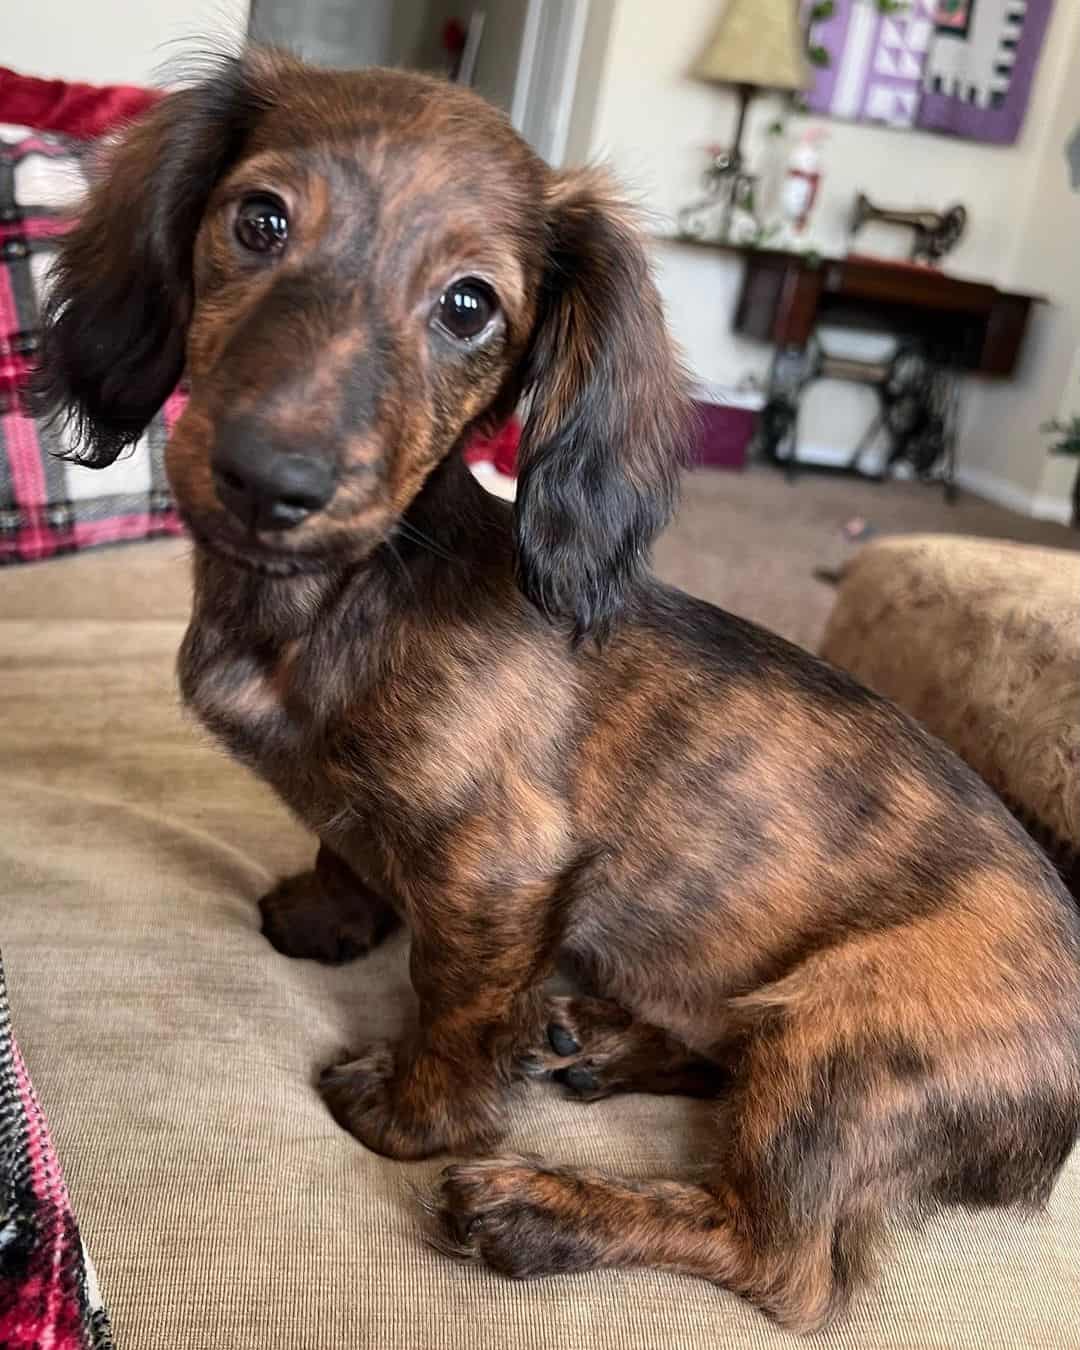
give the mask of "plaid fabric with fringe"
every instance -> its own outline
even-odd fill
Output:
[[[110,1328],[81,1239],[49,1130],[13,1034],[2,962],[0,958],[0,1347],[10,1350],[112,1350]]]
[[[178,533],[181,527],[168,490],[163,467],[163,450],[168,430],[183,405],[176,395],[132,452],[104,471],[89,470],[59,458],[67,449],[62,433],[29,415],[24,397],[38,346],[39,298],[56,242],[66,225],[62,206],[81,191],[83,143],[0,126],[0,563],[26,562],[101,544]]]
[[[182,399],[175,395],[132,452],[104,471],[88,470],[59,458],[68,448],[62,433],[29,415],[24,396],[38,348],[39,303],[48,266],[69,218],[64,214],[85,188],[84,165],[101,133],[146,109],[159,95],[126,87],[95,87],[32,79],[0,68],[0,182],[0,564],[31,561],[102,544],[180,532],[181,527],[167,488],[162,452],[168,431],[182,408]]]

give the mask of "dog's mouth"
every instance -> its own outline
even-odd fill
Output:
[[[285,578],[324,572],[346,561],[343,549],[325,545],[316,550],[302,551],[277,547],[255,533],[241,534],[219,528],[181,508],[180,516],[196,544],[211,555],[244,569],[268,576]]]

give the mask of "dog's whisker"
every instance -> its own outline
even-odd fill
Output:
[[[447,1238],[428,1232],[423,1232],[420,1237],[426,1247],[442,1255],[453,1259],[468,1260],[479,1260],[481,1253],[474,1247],[454,1242]]]
[[[428,1217],[434,1219],[438,1218],[441,1212],[439,1206],[437,1197],[439,1192],[439,1188],[432,1189],[413,1182],[405,1182],[405,1188],[415,1205]]]
[[[386,547],[395,561],[415,601],[418,599],[415,583],[398,550],[393,543],[392,535],[388,535],[385,541]]]
[[[459,555],[449,552],[424,532],[406,520],[402,519],[396,523],[395,531],[410,541],[446,561],[454,563],[462,563],[465,561]]]

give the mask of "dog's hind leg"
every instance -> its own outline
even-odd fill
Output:
[[[613,1178],[591,1170],[549,1166],[527,1158],[510,1156],[453,1165],[444,1170],[436,1195],[424,1206],[432,1219],[431,1244],[452,1256],[478,1259],[505,1276],[522,1279],[615,1266],[649,1266],[701,1277],[746,1297],[791,1330],[810,1331],[825,1325],[843,1306],[848,1292],[837,1254],[847,1239],[824,1216],[798,1234],[764,1235],[735,1189],[719,1176],[707,1184]]]
[[[396,926],[399,920],[390,905],[369,889],[335,853],[322,844],[314,869],[282,881],[259,901],[263,933],[274,948],[287,956],[313,959],[330,964],[339,964],[366,954]]]
[[[923,1109],[935,1090],[945,1090],[932,1057],[923,1058],[901,1035],[884,1036],[864,1005],[846,996],[859,975],[845,983],[837,958],[828,967],[824,958],[756,999],[730,1001],[733,1080],[716,1105],[716,1157],[695,1184],[631,1180],[514,1157],[450,1167],[431,1207],[439,1223],[437,1240],[451,1253],[477,1258],[503,1274],[519,1278],[613,1266],[650,1266],[698,1276],[740,1294],[791,1330],[814,1331],[835,1317],[868,1274],[885,1211],[927,1192],[915,1172],[934,1161],[939,1121]]]
[[[636,1021],[624,1008],[609,1000],[582,996],[550,997],[546,1011],[546,1042],[523,1056],[519,1065],[528,1076],[549,1077],[563,1086],[570,1097],[591,1102],[618,1093],[672,1094],[706,1098],[718,1096],[730,1084],[730,1073],[724,1064],[697,1054],[672,1035],[645,1022]]]

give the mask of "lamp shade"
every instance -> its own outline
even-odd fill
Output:
[[[717,83],[749,85],[778,90],[796,90],[808,87],[809,76],[804,57],[796,0],[728,0],[712,39],[692,69],[692,74],[700,79]]]

